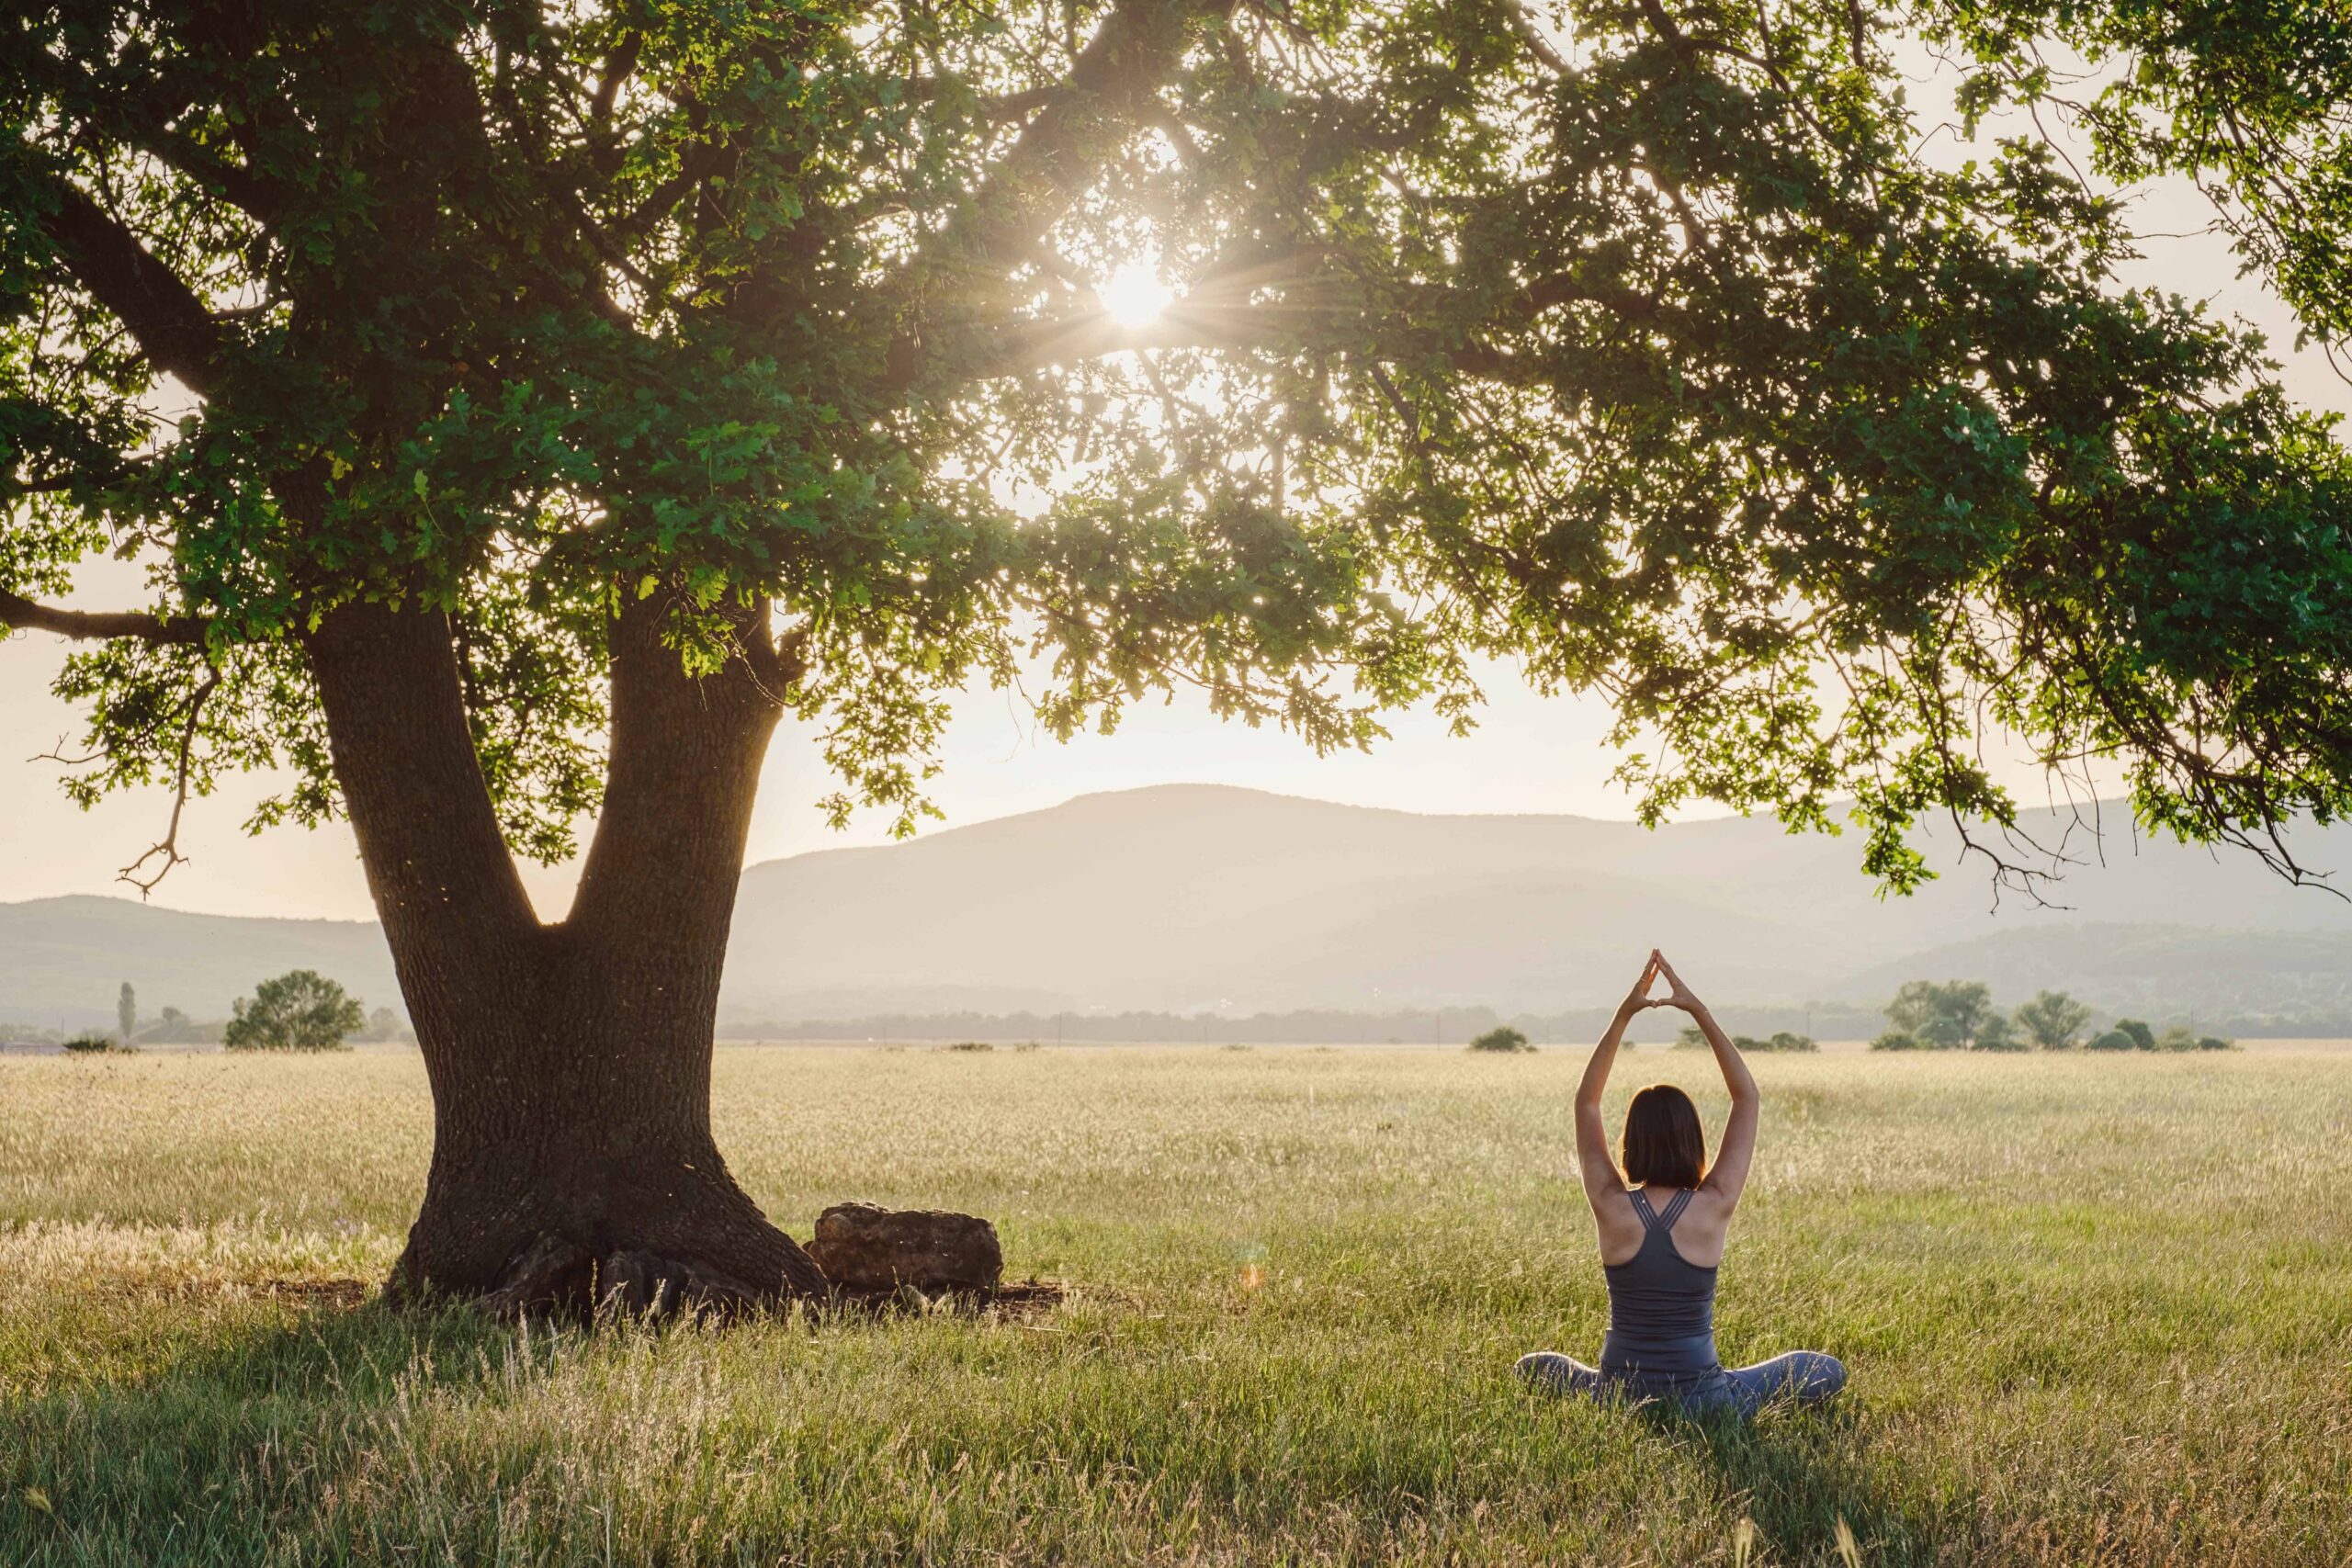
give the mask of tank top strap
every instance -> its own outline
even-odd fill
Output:
[[[1670,1201],[1663,1214],[1658,1217],[1658,1227],[1669,1231],[1692,1199],[1692,1189],[1684,1189]]]
[[[1636,1188],[1627,1190],[1627,1193],[1635,1213],[1646,1231],[1657,1228],[1659,1223],[1659,1217],[1642,1190]]]

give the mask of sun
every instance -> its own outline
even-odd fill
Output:
[[[1120,325],[1132,328],[1147,325],[1156,320],[1176,299],[1175,291],[1163,283],[1150,266],[1136,264],[1121,267],[1095,289],[1105,311]]]

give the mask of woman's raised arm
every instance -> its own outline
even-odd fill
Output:
[[[1598,1212],[1605,1200],[1624,1190],[1623,1179],[1609,1151],[1606,1131],[1601,1117],[1601,1100],[1624,1032],[1634,1014],[1651,1006],[1664,1004],[1649,999],[1647,991],[1659,967],[1655,951],[1634,988],[1622,1003],[1589,1059],[1577,1091],[1575,1109],[1575,1122],[1580,1173],[1589,1200]]]
[[[1751,1073],[1731,1040],[1714,1021],[1705,1004],[1691,992],[1660,953],[1653,952],[1653,961],[1672,989],[1662,1004],[1679,1008],[1691,1015],[1712,1049],[1729,1092],[1731,1106],[1714,1160],[1701,1186],[1720,1195],[1736,1207],[1752,1163],[1759,1120],[1760,1093]]]

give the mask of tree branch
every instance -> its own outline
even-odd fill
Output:
[[[973,96],[983,117],[992,121],[1008,121],[1021,118],[1054,102],[1066,90],[1060,84],[1000,94],[975,93]],[[910,102],[930,102],[943,96],[951,85],[963,86],[962,82],[938,78],[910,78],[904,85],[906,96]]]
[[[1038,240],[1079,197],[1114,145],[1113,130],[1141,119],[1154,94],[1181,57],[1192,22],[1212,11],[1195,0],[1120,0],[1076,58],[1062,92],[1026,126],[980,183],[963,221],[950,226],[924,259],[1009,269],[1026,261]]]
[[[205,641],[209,623],[201,617],[181,615],[164,616],[144,612],[84,612],[41,604],[0,589],[0,627],[43,630],[77,639],[133,638],[158,645],[200,645]]]
[[[1512,0],[1506,7],[1507,19],[1532,57],[1555,73],[1564,76],[1573,73],[1570,65],[1544,36],[1533,18],[1528,15],[1524,5]]]
[[[736,150],[724,141],[700,143],[682,155],[678,169],[611,225],[613,231],[627,240],[641,236],[686,197],[698,189],[707,180],[724,170]]]
[[[184,131],[173,129],[172,122],[189,108],[189,93],[171,91],[175,78],[152,73],[134,79],[118,75],[102,81],[87,62],[45,56],[34,66],[40,84],[53,94],[67,120],[80,120],[147,152],[193,182],[220,196],[261,222],[273,221],[283,210],[287,190],[281,183],[246,164],[233,163]],[[225,38],[214,40],[227,52],[234,52],[232,41]]]
[[[199,396],[209,396],[218,385],[217,358],[225,341],[220,323],[192,289],[68,179],[52,175],[38,181],[56,208],[41,218],[41,225],[75,278],[137,338],[151,365],[176,378]]]
[[[602,63],[599,83],[588,107],[587,118],[592,128],[601,133],[608,129],[620,88],[635,70],[645,41],[642,31],[632,29],[624,34]]]
[[[175,800],[164,839],[119,873],[119,879],[140,888],[143,899],[171,871],[187,858],[177,851],[176,838],[188,797],[193,747],[205,704],[220,684],[220,671],[211,670],[195,690],[189,703],[177,750],[175,784]],[[164,858],[164,865],[151,875],[142,875],[145,867],[159,855]]]
[[[932,368],[945,368],[951,376],[981,379],[1069,365],[1117,353],[1161,349],[1246,350],[1363,349],[1368,340],[1416,353],[1434,348],[1465,374],[1524,383],[1536,361],[1469,342],[1451,343],[1395,321],[1383,322],[1340,310],[1311,310],[1294,304],[1251,304],[1246,299],[1257,284],[1285,275],[1294,255],[1269,254],[1221,277],[1218,286],[1178,301],[1148,324],[1127,327],[1100,310],[993,326],[945,344],[901,365],[893,385],[910,385]],[[1545,310],[1574,302],[1593,303],[1627,320],[1655,323],[1673,314],[1663,300],[1634,288],[1588,286],[1566,271],[1535,280],[1509,299],[1510,312],[1493,324],[1524,328]],[[1432,288],[1405,319],[1429,319],[1445,309],[1442,289]]]

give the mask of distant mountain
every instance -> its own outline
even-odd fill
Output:
[[[845,1018],[887,1013],[1353,1010],[1491,1007],[1503,1013],[1560,1013],[1613,1001],[1649,945],[1664,945],[1711,996],[1758,1009],[1878,1001],[1911,976],[1982,978],[2006,1004],[2051,985],[2115,1007],[2271,1017],[2352,1014],[2352,907],[2324,893],[2290,888],[2247,855],[2131,840],[2128,815],[2109,807],[2103,855],[2070,869],[2052,908],[1994,894],[1980,863],[1960,864],[1949,830],[1926,841],[1946,876],[1912,899],[1879,899],[1859,868],[1856,839],[1786,834],[1772,820],[1729,818],[1663,828],[1560,816],[1424,816],[1211,786],[1165,786],[1102,795],[882,848],[821,852],[749,867],[741,883],[721,1014],[739,1021]],[[110,1021],[117,985],[131,980],[148,1014],[167,1004],[215,1018],[259,978],[296,966],[320,969],[374,1003],[396,1001],[388,952],[371,923],[232,919],[161,910],[121,899],[78,897],[0,906],[0,1020],[76,1026]],[[2352,830],[2301,834],[2297,852],[2322,868],[2352,863]],[[2059,835],[2047,815],[2025,825],[2046,841]]]
[[[242,918],[175,911],[124,898],[76,896],[0,905],[0,1021],[52,1029],[113,1025],[115,996],[124,981],[133,984],[141,1014],[151,1018],[171,1005],[198,1020],[225,1018],[235,997],[251,995],[256,981],[297,968],[311,968],[338,981],[369,1005],[401,1007],[390,953],[379,929],[374,922]]]
[[[2247,932],[2301,933],[2314,963],[2352,948],[2352,907],[2321,891],[2292,889],[2245,854],[2132,840],[2128,814],[2109,806],[2103,844],[2077,829],[2067,842],[2078,859],[2043,908],[2011,893],[1996,900],[1981,860],[1961,864],[1950,829],[1924,840],[1947,874],[1914,898],[1879,898],[1859,868],[1856,839],[1788,834],[1773,820],[1728,818],[1646,830],[1629,823],[1547,816],[1422,816],[1211,786],[1164,786],[1097,795],[887,848],[825,852],[750,867],[741,886],[724,1010],[738,1018],[793,1019],[921,1010],[1156,1009],[1230,1010],[1487,1004],[1506,1012],[1555,1010],[1608,1000],[1649,944],[1666,945],[1715,995],[1758,1004],[1883,997],[1931,953],[2011,999],[2050,983],[2058,953],[2137,954],[2100,967],[2103,979],[2136,998],[2171,987],[2184,1008],[2246,991],[2236,973]],[[2319,868],[2352,863],[2352,832],[2301,834],[2296,850]],[[2021,825],[2043,843],[2068,839],[2047,812]],[[2166,940],[2101,933],[2120,925],[2175,927]],[[820,1011],[820,991],[864,1004]]]

